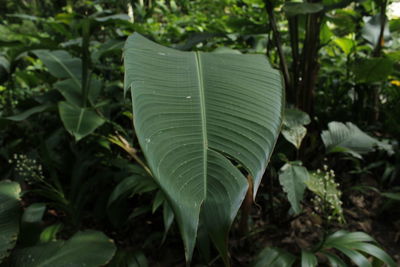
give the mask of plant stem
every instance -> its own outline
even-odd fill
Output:
[[[253,205],[253,181],[251,175],[247,175],[247,180],[249,185],[244,201],[242,205],[242,212],[239,225],[239,232],[241,236],[243,236],[247,234],[249,230],[248,222],[251,211],[252,203]]]
[[[269,24],[272,30],[274,39],[275,45],[277,49],[280,62],[280,67],[283,74],[288,99],[293,99],[293,95],[290,76],[289,74],[288,67],[283,51],[280,33],[277,28],[276,22],[273,10],[273,5],[270,0],[266,0],[264,1],[266,10],[268,14]]]
[[[299,48],[298,27],[298,16],[293,16],[295,17],[288,17],[289,29],[290,39],[292,54],[293,59],[292,60],[292,74],[293,72],[292,78],[293,76],[292,83],[292,88],[294,96],[294,104],[296,104],[297,106],[298,100],[296,96],[296,89],[298,88],[299,76]]]
[[[378,41],[372,54],[373,57],[380,57],[382,48],[383,48],[384,42],[384,33],[386,21],[386,12],[387,0],[382,0],[380,10],[380,30],[379,34]],[[380,85],[378,85],[373,87],[372,104],[372,115],[370,118],[372,122],[380,120],[379,119],[379,101]]]
[[[82,86],[82,101],[83,107],[87,107],[88,102],[89,88],[89,83],[90,79],[89,75],[90,59],[89,45],[90,33],[90,23],[89,19],[85,18],[83,21],[82,28]]]
[[[298,107],[307,113],[312,117],[313,111],[313,103],[315,87],[319,68],[318,59],[319,40],[321,13],[315,13],[307,15],[306,26],[306,37],[304,45],[302,52],[301,63],[302,68],[301,71],[301,79],[299,82],[299,100]]]

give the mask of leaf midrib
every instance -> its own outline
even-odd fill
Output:
[[[80,129],[83,117],[85,110],[86,109],[81,109],[80,112],[77,124],[76,131],[78,133]]]
[[[208,148],[207,125],[206,120],[205,97],[205,92],[203,78],[202,64],[200,52],[195,52],[195,57],[197,73],[198,80],[199,94],[200,103],[201,115],[202,130],[203,142],[203,158],[204,162],[203,167],[203,171],[204,177],[203,175],[204,183],[204,190],[203,195],[205,199],[206,194],[207,182],[207,152]]]

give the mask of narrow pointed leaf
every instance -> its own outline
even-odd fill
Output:
[[[362,267],[369,267],[373,266],[371,264],[365,256],[359,252],[355,250],[349,249],[347,247],[339,246],[334,247],[351,259],[357,266]]]
[[[302,250],[301,257],[301,267],[314,267],[318,265],[318,261],[317,258],[314,253],[304,250]]]
[[[141,146],[154,176],[172,207],[184,241],[187,260],[190,260],[195,243],[200,211],[203,215],[208,232],[221,254],[226,254],[227,233],[247,190],[246,178],[229,159],[239,162],[254,179],[254,191],[256,192],[280,130],[283,95],[281,78],[278,71],[272,69],[265,56],[192,52],[183,52],[160,46],[137,34],[128,38],[125,48],[125,90],[131,89],[135,129]]]
[[[324,244],[325,247],[333,247],[337,245],[345,245],[358,242],[375,242],[375,240],[370,236],[363,232],[353,232],[351,233],[347,231],[343,230],[339,230],[333,234],[327,237],[327,238]]]
[[[266,248],[265,248],[261,251],[259,253],[253,262],[251,266],[254,267],[288,267],[293,266],[294,263],[296,259],[296,257],[290,253],[284,250],[274,247],[268,247]]]
[[[384,251],[375,245],[367,243],[359,242],[357,242],[357,243],[349,245],[351,248],[356,249],[360,251],[370,255],[373,256],[386,264],[391,267],[393,267],[397,266],[397,265],[391,257]]]
[[[5,119],[19,122],[20,121],[26,120],[28,118],[32,115],[39,113],[40,113],[53,107],[53,105],[49,104],[43,104],[38,106],[37,106],[24,111],[21,113],[7,117],[5,117]]]
[[[336,255],[332,253],[328,252],[322,252],[322,254],[326,256],[328,260],[332,267],[347,267],[347,264],[342,261],[344,260],[341,259]]]

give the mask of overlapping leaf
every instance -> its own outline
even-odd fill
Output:
[[[245,177],[231,161],[239,162],[254,179],[254,191],[256,192],[278,134],[281,122],[282,104],[283,97],[281,77],[277,71],[272,69],[264,55],[246,55],[191,52],[181,52],[155,44],[138,34],[134,34],[128,40],[125,47],[125,89],[131,89],[133,102],[134,124],[139,141],[154,176],[170,203],[175,213],[185,245],[187,259],[191,258],[196,236],[200,213],[210,235],[214,243],[227,263],[227,238],[229,229],[245,195],[248,185]]]

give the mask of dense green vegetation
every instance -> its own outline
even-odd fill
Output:
[[[220,266],[397,266],[400,262],[400,213],[398,207],[400,199],[400,107],[400,6],[398,2],[387,0],[337,0],[297,1],[227,0],[51,1],[47,0],[21,1],[2,0],[1,4],[0,47],[0,266]]]

